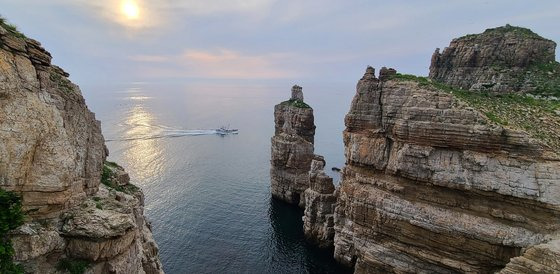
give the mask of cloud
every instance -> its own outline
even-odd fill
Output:
[[[167,62],[171,60],[171,57],[169,56],[157,55],[133,55],[135,56],[130,56],[128,59],[132,61],[148,63],[160,63]]]
[[[276,0],[207,0],[203,1],[197,0],[159,0],[155,1],[151,0],[98,0],[94,1],[88,0],[50,0],[49,4],[57,4],[61,6],[73,6],[78,8],[86,14],[95,16],[105,21],[114,23],[122,27],[133,30],[143,30],[156,28],[170,26],[179,21],[196,17],[221,16],[228,14],[243,15],[245,16],[250,15],[260,18],[264,18]],[[125,3],[138,9],[139,13],[138,18],[131,18],[123,12],[123,6]],[[28,0],[40,4],[44,4],[42,0]]]
[[[250,55],[229,49],[202,50],[198,49],[186,49],[181,54],[173,55],[138,55],[129,57],[130,60],[140,63],[139,72],[146,77],[167,77],[206,78],[229,79],[268,79],[289,78],[298,75],[299,71],[293,69],[289,69],[289,64],[295,57],[294,55],[285,53],[274,53]]]
[[[197,0],[184,0],[174,4],[179,8],[182,8],[185,13],[193,15],[217,15],[227,13],[262,13],[269,9],[272,4],[277,1],[271,0],[207,0],[203,1]]]

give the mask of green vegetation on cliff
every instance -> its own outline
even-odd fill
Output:
[[[309,105],[300,100],[294,99],[290,99],[290,100],[282,102],[281,104],[284,105],[288,105],[300,108],[312,108]]]
[[[8,236],[8,232],[18,227],[23,224],[24,216],[22,210],[21,197],[14,193],[0,189],[0,273],[6,274],[19,273],[23,273],[23,270],[21,266],[15,264],[13,261],[14,250],[11,242]]]
[[[116,177],[115,179],[116,174],[114,169],[121,168],[118,164],[114,163],[115,162],[106,161],[103,166],[101,177],[101,183],[112,189],[129,194],[134,194],[140,189],[136,186],[130,183],[126,185],[119,185],[116,181]]]
[[[526,75],[527,80],[535,84],[536,90],[532,93],[541,95],[550,96],[554,96],[560,98],[560,63],[556,62],[551,62],[547,63],[541,63],[532,65]]]
[[[21,38],[26,38],[26,36],[18,30],[16,26],[7,22],[7,21],[4,17],[0,16],[0,26],[5,29],[9,32],[13,34],[15,36]]]
[[[75,259],[65,258],[59,261],[57,265],[57,269],[60,271],[67,273],[74,274],[83,274],[90,265],[91,264],[87,261],[79,259]]]
[[[547,99],[528,94],[494,94],[486,92],[479,92],[469,91],[451,87],[424,77],[402,74],[398,74],[392,77],[394,80],[403,81],[410,81],[417,82],[420,87],[426,87],[449,93],[485,115],[492,122],[499,125],[510,128],[525,131],[533,137],[541,141],[556,151],[560,151],[560,113],[560,100],[556,99]]]

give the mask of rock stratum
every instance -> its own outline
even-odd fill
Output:
[[[538,100],[523,93],[547,94],[536,89],[540,84],[526,80],[534,64],[555,64],[554,43],[527,32],[520,33],[520,28],[508,26],[453,40],[443,54],[437,52],[432,59],[430,79],[399,74],[393,69],[382,68],[378,77],[370,66],[357,84],[355,95],[345,121],[346,128],[343,134],[346,162],[339,187],[335,189],[331,180],[320,175],[325,160],[312,158],[305,196],[304,230],[311,240],[323,246],[334,245],[334,257],[341,263],[352,267],[358,273],[560,273],[560,158],[557,144],[540,135],[559,131],[559,105],[555,98]],[[541,116],[541,123],[552,130],[541,132],[529,130],[532,126],[499,119],[517,116],[517,112],[512,116],[490,111],[515,109],[518,103],[546,107],[547,116]],[[505,104],[503,108],[481,108],[480,100],[492,100],[492,104]],[[542,115],[533,108],[521,108],[523,115]],[[504,65],[510,69],[498,73],[493,68]],[[483,92],[493,93],[497,97],[485,96]],[[556,71],[550,71],[547,75],[553,78]]]
[[[99,122],[87,107],[78,86],[68,80],[68,74],[51,63],[52,56],[36,41],[26,37],[2,21],[0,25],[0,185],[3,189],[16,192],[22,196],[24,209],[27,213],[27,222],[11,234],[15,252],[14,260],[23,266],[26,273],[62,273],[61,261],[71,262],[78,260],[87,263],[87,273],[163,273],[159,259],[157,245],[153,239],[149,224],[143,215],[144,200],[142,192],[128,182],[128,176],[118,165],[105,163],[107,153]]]
[[[521,255],[525,249],[557,238],[560,228],[560,157],[525,132],[512,130],[493,123],[482,113],[470,107],[449,93],[411,81],[395,79],[384,81],[377,79],[370,68],[359,82],[351,109],[346,117],[346,129],[344,133],[345,153],[347,164],[344,169],[335,214],[335,257],[342,263],[355,266],[356,272],[492,273],[503,268],[511,258]]]

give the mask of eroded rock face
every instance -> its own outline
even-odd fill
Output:
[[[433,55],[430,70],[430,78],[450,85],[468,90],[486,90],[494,92],[532,92],[548,84],[541,82],[546,81],[546,73],[553,73],[546,71],[542,77],[538,77],[542,68],[555,63],[555,53],[556,43],[550,40],[541,37],[527,29],[505,25],[507,26],[486,30],[483,34],[469,35],[455,39],[440,53],[438,48]]]
[[[330,247],[333,245],[334,233],[334,208],[336,201],[335,187],[333,183],[333,179],[324,173],[325,161],[323,157],[316,155],[311,164],[311,168],[309,174],[309,188],[304,192],[305,196],[304,227],[304,231],[306,238],[321,247]]]
[[[554,240],[547,243],[534,246],[525,251],[523,255],[518,257],[512,258],[505,268],[498,273],[505,274],[532,273],[560,273],[560,240]]]
[[[34,217],[52,217],[83,200],[86,196],[96,192],[100,181],[100,172],[106,153],[100,126],[93,113],[88,110],[79,88],[67,79],[67,74],[59,68],[50,64],[50,54],[43,49],[37,41],[18,37],[2,29],[0,39],[3,45],[0,52],[0,187],[22,193],[24,210],[32,210],[30,215]]]
[[[292,88],[291,92],[292,92],[291,96],[291,100],[299,100],[304,101],[303,93],[302,89],[303,88],[297,85],[294,85]]]
[[[299,100],[289,100],[275,106],[274,114],[275,122],[275,134],[271,140],[272,145],[271,154],[271,190],[273,197],[294,204],[304,207],[305,201],[304,192],[309,186],[309,172],[312,160],[314,156],[314,146],[313,148],[315,130],[313,109],[304,104]]]
[[[67,79],[68,74],[58,67],[51,64],[51,55],[41,47],[39,42],[7,30],[0,25],[0,187],[23,195],[23,207],[28,213],[28,222],[11,234],[15,252],[14,260],[23,265],[27,273],[57,273],[56,264],[62,258],[84,259],[91,263],[90,273],[162,273],[157,247],[143,215],[143,199],[142,192],[129,184],[127,174],[120,168],[112,184],[122,191],[117,191],[100,185],[101,173],[107,153],[99,122],[87,107],[78,87]]]
[[[373,69],[369,68],[357,86],[357,92],[345,121],[344,141],[347,164],[344,169],[335,212],[335,258],[344,264],[355,265],[356,273],[399,272],[414,272],[439,273],[462,272],[488,273],[502,269],[512,258],[521,255],[522,249],[552,240],[560,229],[560,159],[557,154],[523,132],[514,131],[492,123],[484,115],[460,102],[450,94],[414,82],[397,80],[381,81],[375,77]]]

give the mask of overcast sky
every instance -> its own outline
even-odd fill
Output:
[[[485,0],[454,1],[450,0],[409,1],[333,0],[89,0],[0,0],[0,13],[27,35],[40,41],[54,56],[53,62],[69,72],[72,79],[80,84],[103,82],[126,83],[136,81],[154,82],[167,81],[230,79],[254,80],[287,79],[292,80],[354,82],[362,75],[366,65],[395,67],[399,72],[427,75],[430,57],[436,47],[446,47],[452,38],[471,33],[478,33],[487,28],[509,24],[527,27],[549,39],[560,41],[560,0]]]

